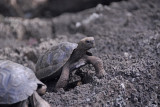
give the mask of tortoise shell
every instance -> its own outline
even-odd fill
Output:
[[[67,62],[71,55],[74,49],[77,48],[78,44],[74,43],[66,42],[62,43],[58,44],[60,45],[54,46],[49,50],[47,51],[41,56],[40,57],[37,62],[36,67],[36,75],[38,79],[44,79],[49,77],[50,76],[54,75],[54,73],[55,73]]]
[[[36,77],[33,71],[30,69],[21,65],[8,60],[0,60],[0,104],[11,104],[19,102],[25,100],[30,96],[31,96],[36,89],[37,89],[37,84],[41,84],[41,83]]]

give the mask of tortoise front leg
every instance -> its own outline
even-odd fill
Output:
[[[104,76],[105,75],[105,71],[103,67],[103,61],[99,58],[95,56],[90,56],[86,55],[84,56],[87,62],[88,63],[92,64],[94,66],[96,73],[97,77],[100,78]]]
[[[62,71],[60,77],[57,83],[56,84],[56,88],[55,86],[56,90],[60,88],[64,88],[67,84],[69,79],[69,63],[68,62],[63,66]]]
[[[29,100],[31,104],[31,107],[51,107],[50,104],[40,97],[38,93],[35,91],[31,97],[30,96]],[[27,105],[27,107],[28,107],[28,106]]]

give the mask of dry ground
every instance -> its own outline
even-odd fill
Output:
[[[56,43],[64,41],[77,42],[82,38],[87,36],[91,36],[95,37],[96,43],[96,48],[91,50],[95,56],[100,57],[104,62],[104,67],[107,74],[103,79],[96,78],[93,67],[89,65],[82,68],[81,71],[88,74],[89,80],[84,80],[84,84],[71,88],[67,91],[60,90],[62,91],[56,93],[49,91],[42,97],[46,100],[53,106],[61,106],[100,107],[156,107],[160,106],[160,41],[160,0],[130,0],[111,4],[108,6],[99,5],[94,8],[77,13],[70,14],[66,14],[50,19],[30,19],[12,18],[0,17],[0,22],[0,59],[8,59],[22,64],[29,67],[34,70],[35,64],[39,55],[52,46],[58,44]]]

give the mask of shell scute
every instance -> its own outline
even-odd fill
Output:
[[[38,61],[37,60],[36,69],[36,76],[40,79],[47,78],[49,76],[54,75],[54,73],[58,71],[67,61],[70,57],[74,49],[78,47],[76,46],[79,45],[75,43],[65,42],[63,43],[62,43],[56,46],[54,46],[49,50],[45,52],[42,56],[41,55]]]
[[[0,104],[11,104],[16,103],[22,101],[26,99],[33,94],[34,91],[36,91],[38,82],[36,77],[33,71],[30,69],[21,65],[8,60],[0,60]]]

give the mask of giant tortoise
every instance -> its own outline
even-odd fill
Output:
[[[57,77],[60,76],[55,86],[55,89],[63,88],[67,85],[69,78],[69,76],[70,72],[83,66],[87,64],[91,64],[94,66],[96,73],[97,76],[100,77],[104,76],[105,72],[104,68],[103,67],[103,62],[100,58],[93,56],[92,55],[88,50],[94,47],[95,47],[95,41],[93,37],[86,37],[81,40],[80,40],[78,44],[76,43],[65,42],[53,47],[45,52],[44,54],[40,56],[37,62],[36,67],[36,73],[35,73],[38,79],[43,80],[52,79]]]

